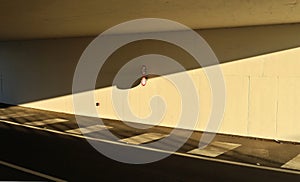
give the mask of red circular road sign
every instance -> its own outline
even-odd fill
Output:
[[[147,82],[147,79],[144,75],[141,80],[141,85],[144,86],[145,86]]]

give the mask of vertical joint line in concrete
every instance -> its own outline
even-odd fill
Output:
[[[277,91],[276,102],[276,106],[275,121],[275,125],[276,139],[278,139],[278,131],[277,133],[278,127],[278,114],[279,100],[279,76],[275,77],[277,78]]]
[[[262,68],[261,72],[262,70],[261,74],[261,78],[262,77],[266,76],[264,75],[265,67],[265,59],[263,58]]]
[[[247,133],[249,136],[249,130],[250,116],[250,94],[251,88],[250,90],[251,85],[250,80],[251,82],[250,78],[250,74],[248,77],[248,107],[247,111],[248,109],[247,116]]]

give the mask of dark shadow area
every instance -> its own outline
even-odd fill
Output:
[[[15,105],[8,104],[0,103],[0,108],[3,108],[1,109],[6,108],[7,108],[15,106]]]
[[[0,101],[4,103],[16,104],[17,105],[72,94],[72,83],[75,70],[78,62],[83,51],[93,39],[93,37],[87,37],[85,38],[77,38],[38,40],[0,42],[0,71],[2,75]],[[287,24],[283,25],[257,26],[250,27],[230,28],[200,30],[196,31],[206,40],[213,50],[221,63],[229,62],[245,58],[284,50],[300,46],[300,24]],[[120,67],[135,57],[146,54],[161,54],[172,58],[183,65],[188,70],[195,69],[200,67],[190,55],[180,48],[169,43],[153,40],[144,40],[127,44],[116,51],[110,56],[101,70],[96,84],[96,88],[101,88],[111,86],[116,73]],[[133,85],[126,85],[119,88],[129,88]],[[166,75],[175,71],[166,70]],[[133,86],[139,83],[138,79]]]
[[[141,41],[136,41],[125,45],[120,48],[111,55],[104,64],[101,69],[99,73],[96,85],[96,88],[101,88],[111,86],[113,85],[113,81],[119,70],[127,63],[133,59],[140,56],[145,55],[152,54],[163,55],[168,57],[176,61],[181,65],[187,70],[195,69],[201,67],[197,61],[187,52],[181,48],[173,44],[167,42],[156,40],[143,40]],[[127,79],[117,80],[116,85],[118,88],[127,89],[131,88],[140,84],[140,79],[135,81],[131,84],[136,74],[140,78],[143,76],[141,70],[143,63],[139,63],[141,64],[131,69],[126,73]],[[164,68],[164,75],[166,75],[179,72],[178,68],[166,67],[168,68]],[[155,73],[158,68],[148,66],[146,70],[150,73]],[[147,75],[149,80],[157,75]]]

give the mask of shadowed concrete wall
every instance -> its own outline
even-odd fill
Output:
[[[209,30],[198,31],[206,40],[215,52],[221,62],[226,86],[226,105],[224,119],[218,132],[239,135],[266,138],[273,138],[299,142],[300,116],[297,109],[300,104],[299,88],[300,64],[298,58],[300,54],[300,33],[300,24],[288,25],[253,27]],[[85,38],[61,39],[0,42],[1,102],[13,104],[20,104],[25,106],[62,112],[73,113],[72,98],[71,94],[73,74],[81,54],[93,38]],[[196,130],[204,130],[206,126],[211,110],[211,94],[209,84],[206,77],[201,68],[197,67],[188,55],[169,44],[153,41],[146,41],[130,44],[125,46],[112,55],[109,59],[105,69],[100,72],[100,77],[105,79],[97,80],[95,97],[100,103],[99,112],[101,117],[118,119],[111,103],[111,81],[119,67],[131,59],[144,53],[157,53],[170,56],[177,60],[185,63],[200,95],[200,117]],[[146,87],[139,86],[131,89],[129,98],[132,111],[138,116],[145,117],[150,113],[149,100],[153,94],[162,95],[168,105],[166,114],[159,124],[166,126],[175,126],[180,110],[180,97],[173,85],[162,78],[157,77],[149,80]],[[119,115],[126,116],[126,112]],[[157,121],[148,121],[150,124]]]

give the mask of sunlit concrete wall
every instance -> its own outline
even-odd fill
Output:
[[[218,132],[228,134],[294,141],[300,141],[300,135],[299,131],[300,127],[300,114],[298,110],[300,102],[300,76],[300,61],[299,63],[300,48],[297,48],[240,60],[233,62],[221,64],[221,66],[224,76],[226,88],[226,104],[224,118],[221,124]],[[160,122],[161,125],[175,127],[177,123],[181,109],[179,93],[171,83],[163,78],[156,78],[149,81],[145,87],[140,85],[132,89],[129,93],[129,102],[133,113],[142,118],[144,118],[151,114],[150,101],[152,95],[159,95],[163,97],[167,105],[167,112]],[[211,91],[207,77],[202,69],[196,69],[187,72],[192,78],[199,94],[200,109],[197,130],[205,130],[209,119],[212,106],[211,101]],[[100,115],[109,118],[118,119],[118,115],[125,120],[130,115],[127,113],[116,113],[111,101],[111,88],[101,89],[96,91],[96,100],[102,101],[102,106],[99,110]],[[157,121],[146,120],[146,123],[156,123]],[[180,77],[180,73],[174,76]]]
[[[228,133],[230,127],[235,129],[235,134],[245,134],[249,136],[257,136],[265,138],[275,138],[287,140],[299,141],[300,137],[299,132],[300,127],[299,122],[299,112],[297,112],[300,97],[299,94],[299,79],[300,73],[299,68],[300,64],[299,60],[300,48],[288,50],[242,60],[238,62],[234,62],[222,65],[226,81],[227,91],[227,104],[224,121],[221,131]],[[231,127],[231,123],[237,126]],[[230,122],[235,120],[235,124]],[[236,117],[233,120],[232,116]]]
[[[284,26],[273,26],[207,30],[198,31],[207,41],[211,46],[222,63],[221,66],[225,80],[226,92],[226,104],[224,118],[218,132],[237,135],[293,141],[300,142],[300,112],[297,111],[300,105],[299,87],[300,75],[300,64],[299,60],[300,52],[300,46],[299,25],[288,25]],[[1,102],[61,112],[73,113],[72,90],[72,81],[75,68],[81,54],[93,38],[84,38],[20,41],[0,42]],[[145,87],[139,86],[131,89],[129,99],[132,111],[138,116],[145,117],[150,114],[149,100],[153,94],[161,95],[167,103],[167,111],[159,124],[165,126],[175,126],[180,112],[180,97],[173,85],[166,80],[158,77],[149,80]],[[201,68],[193,68],[187,72],[192,78],[199,94],[200,112],[197,130],[205,130],[211,111],[211,93],[207,78]],[[112,106],[111,87],[100,85],[95,93],[95,101],[100,102],[100,107],[97,109],[101,117],[119,119]],[[174,51],[173,56],[183,59],[182,55]],[[118,56],[125,57],[134,51],[124,53]],[[160,49],[166,53],[170,54],[170,49]],[[119,115],[126,118],[126,113],[121,112]],[[158,121],[145,121],[149,124]],[[107,76],[112,76],[108,70]],[[116,56],[115,60],[121,57]]]

